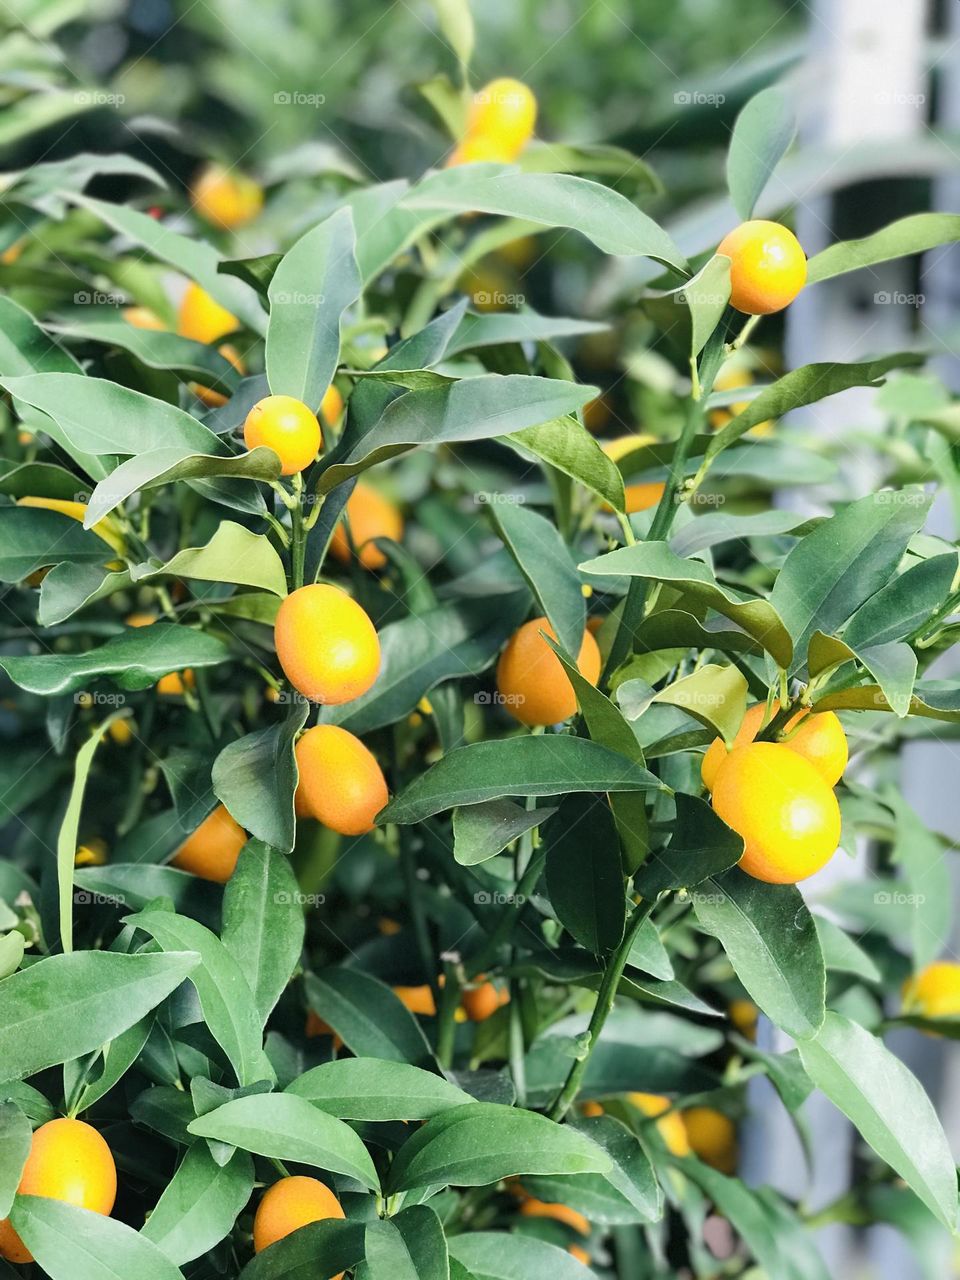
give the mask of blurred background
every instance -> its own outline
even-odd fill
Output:
[[[809,255],[839,237],[863,235],[909,212],[960,208],[960,5],[954,0],[546,0],[485,0],[472,6],[477,30],[472,82],[509,74],[529,82],[540,102],[541,167],[572,165],[579,148],[595,148],[579,167],[642,203],[693,257],[710,249],[737,219],[724,194],[724,155],[732,123],[747,97],[774,81],[788,86],[801,122],[799,139],[763,198],[759,217],[787,211]],[[0,190],[6,191],[23,171],[90,152],[120,154],[131,162],[93,179],[91,193],[156,209],[182,229],[197,228],[184,196],[201,165],[212,159],[251,174],[267,191],[264,214],[238,231],[216,233],[229,256],[246,259],[287,245],[354,186],[418,176],[450,153],[449,106],[463,75],[437,0],[8,0],[0,9]],[[617,332],[577,350],[576,372],[604,388],[597,414],[608,435],[644,430],[652,415],[669,415],[670,374],[662,354],[649,349],[636,291],[656,273],[647,263],[599,257],[567,232],[539,238],[532,250],[480,265],[460,287],[476,297],[490,286],[548,313],[617,315]],[[927,349],[941,384],[960,392],[960,258],[956,247],[846,276],[816,288],[764,327],[763,374],[822,359],[852,360],[900,346]],[[759,1086],[745,1143],[746,1179],[771,1183],[815,1209],[833,1203],[860,1175],[852,1131],[822,1098],[808,1103],[813,1176],[782,1106]],[[823,1225],[817,1236],[831,1273],[846,1280],[939,1280],[958,1273],[950,1244],[910,1197],[876,1209],[899,1229]],[[828,449],[837,466],[829,494],[864,493],[892,479],[877,468],[873,437],[897,409],[867,389],[843,394],[797,415],[813,450]],[[894,786],[931,827],[960,843],[960,744],[949,726],[940,725],[874,768],[873,784]],[[949,1135],[960,1150],[960,1048],[900,1030],[891,1042],[934,1096]],[[869,931],[892,928],[870,905],[871,848],[863,847],[816,879],[815,898]],[[0,209],[0,251],[20,242],[31,227],[63,214],[39,198],[6,201]],[[13,282],[39,299],[57,289],[56,230],[48,228],[43,269],[26,254]],[[960,495],[944,488],[929,531],[953,539]],[[767,494],[762,500],[818,511],[825,491],[810,486]],[[83,215],[73,211],[69,237],[85,234]],[[761,1043],[776,1044],[770,1026],[760,1028]]]

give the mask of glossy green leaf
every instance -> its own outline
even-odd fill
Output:
[[[905,882],[904,888],[911,904],[910,931],[914,971],[919,972],[939,958],[950,938],[953,918],[951,870],[940,837],[928,828],[919,815],[898,792],[892,791],[887,800],[894,812],[896,822],[893,857],[902,870]]]
[[[617,511],[623,511],[625,506],[623,479],[617,466],[604,452],[599,443],[574,416],[567,415],[516,431],[503,437],[503,442],[517,450],[524,457],[532,455],[588,489]]]
[[[434,1210],[426,1205],[414,1205],[392,1218],[372,1222],[366,1227],[364,1276],[369,1280],[449,1280],[450,1273],[447,1246],[442,1225]]]
[[[228,396],[237,388],[240,376],[234,366],[213,347],[167,331],[139,328],[128,322],[121,314],[104,318],[83,319],[74,315],[49,326],[54,333],[115,347],[129,352],[149,368],[171,370],[186,378],[201,378],[204,385]]]
[[[328,1280],[361,1262],[364,1252],[365,1223],[361,1221],[327,1219],[311,1223],[291,1233],[257,1255],[241,1272],[241,1280]]]
[[[554,524],[543,516],[518,504],[500,500],[500,495],[491,495],[490,511],[495,526],[552,627],[561,645],[570,653],[578,653],[582,642],[586,613],[580,580],[568,548]]]
[[[879,1040],[857,1024],[830,1011],[816,1039],[799,1043],[802,1062],[814,1084],[847,1116],[878,1155],[898,1173],[941,1222],[951,1231],[956,1230],[958,1209],[956,1169],[935,1110],[917,1079]]]
[[[229,519],[220,522],[207,545],[183,549],[159,569],[136,573],[135,578],[139,581],[159,575],[214,582],[227,582],[264,589],[282,597],[287,593],[286,575],[282,560],[266,535],[254,533]]]
[[[8,1217],[20,1181],[24,1165],[31,1150],[32,1132],[30,1121],[25,1113],[11,1101],[1,1101],[0,1106],[0,1215]]]
[[[326,1021],[355,1055],[427,1067],[432,1064],[432,1056],[424,1034],[417,1020],[390,988],[374,977],[358,969],[331,966],[320,974],[307,974],[306,990],[309,1007]]]
[[[544,822],[556,812],[556,808],[526,809],[508,800],[494,800],[487,802],[454,809],[452,819],[454,842],[454,857],[462,866],[474,866],[493,858],[527,831]]]
[[[733,204],[741,218],[745,220],[752,218],[756,204],[773,172],[793,141],[796,131],[796,119],[785,94],[779,87],[769,87],[749,99],[737,117],[729,146],[726,167],[727,182]]]
[[[11,298],[5,296],[0,301],[0,376],[22,376],[35,373],[52,372],[64,372],[81,373],[81,367],[71,354],[35,320],[33,316]]]
[[[64,621],[80,610],[119,591],[129,589],[132,581],[128,570],[115,571],[93,563],[76,563],[64,562],[55,565],[46,573],[41,584],[38,617],[41,626],[48,627]]]
[[[63,1201],[32,1196],[19,1196],[11,1214],[12,1224],[50,1280],[115,1280],[119,1275],[136,1277],[140,1280],[182,1280],[181,1272],[153,1242],[124,1223],[108,1216],[83,1209]]]
[[[314,1106],[305,1099],[291,1094],[266,1093],[236,1098],[194,1120],[188,1130],[198,1136],[215,1139],[262,1156],[304,1164],[355,1179],[370,1189],[377,1189],[379,1181],[371,1159],[359,1137],[348,1125]]]
[[[299,962],[305,933],[304,913],[299,886],[288,859],[279,851],[255,840],[247,842],[224,889],[221,941],[246,974],[262,1027],[289,982]]]
[[[391,1167],[388,1186],[391,1193],[439,1184],[470,1186],[485,1185],[516,1174],[605,1173],[612,1165],[604,1151],[569,1126],[558,1125],[538,1113],[488,1103],[472,1102],[434,1117],[403,1143]]]
[[[72,1060],[102,1047],[162,1002],[200,963],[199,955],[193,951],[129,955],[100,951],[86,951],[48,957],[0,982],[0,1061],[7,1079],[27,1078],[50,1066]]]
[[[592,794],[572,794],[563,798],[555,815],[544,826],[542,837],[546,853],[546,880],[552,906],[564,928],[588,951],[596,955],[612,952],[619,943],[624,933],[626,904],[621,855],[613,813],[603,798]]]
[[[19,583],[40,568],[64,562],[74,566],[99,567],[116,558],[116,554],[108,544],[94,532],[85,530],[78,521],[62,513],[45,509],[14,506],[0,507],[0,583]]]
[[[622,755],[589,740],[560,735],[543,735],[477,743],[451,751],[407,786],[379,815],[379,822],[413,823],[447,809],[515,795],[536,796],[565,794],[569,792],[658,790],[663,785],[653,774]]]
[[[843,632],[844,642],[853,648],[882,645],[903,639],[922,626],[931,615],[947,598],[960,566],[955,552],[931,557],[914,565],[885,585],[861,605],[849,620]]]
[[[825,1011],[825,968],[815,924],[798,889],[792,885],[771,885],[757,880],[736,868],[703,882],[691,896],[698,921],[704,929],[718,937],[748,994],[774,1023],[798,1039],[814,1036],[823,1023]]]
[[[111,676],[121,688],[132,690],[147,688],[168,672],[216,665],[226,660],[230,654],[223,642],[211,635],[180,625],[159,622],[148,628],[131,628],[95,649],[84,653],[0,657],[0,665],[20,688],[45,696],[73,692],[99,676]]]
[[[344,312],[358,300],[362,285],[354,254],[355,236],[350,209],[342,208],[302,236],[282,258],[269,285],[270,314],[266,337],[266,370],[272,395],[289,395],[317,410],[338,366]]]
[[[447,356],[488,346],[510,343],[537,342],[609,331],[609,325],[588,320],[540,315],[529,310],[522,310],[516,313],[507,312],[482,314],[471,312],[465,314],[454,332],[446,351]]]
[[[195,920],[169,911],[147,910],[126,918],[126,922],[147,933],[166,951],[189,950],[198,954],[202,960],[188,975],[197,992],[204,1021],[230,1062],[241,1086],[271,1077],[271,1070],[262,1050],[260,1023],[244,970],[216,935]]]
[[[562,1248],[534,1237],[522,1234],[490,1231],[456,1235],[450,1242],[451,1258],[463,1264],[475,1280],[588,1280],[594,1273]]]
[[[322,1064],[297,1077],[288,1087],[286,1092],[305,1098],[324,1111],[341,1119],[359,1121],[420,1121],[470,1101],[470,1096],[441,1076],[403,1062],[357,1057],[341,1059]]]
[[[668,584],[682,591],[687,598],[714,610],[735,623],[760,643],[784,667],[790,662],[792,647],[790,636],[772,601],[744,595],[718,583],[708,566],[699,560],[684,559],[676,555],[663,542],[647,542],[621,548],[580,564],[581,571],[589,575],[638,577]]]
[[[811,258],[808,264],[808,282],[813,283],[876,264],[909,255],[925,252],[940,245],[960,241],[960,215],[934,212],[927,212],[904,217],[859,240],[837,242]]]
[[[825,917],[815,914],[814,919],[827,970],[852,974],[869,982],[881,982],[881,975],[879,969],[869,954],[847,933],[831,920]]]
[[[178,480],[189,481],[209,497],[239,510],[259,513],[264,508],[263,499],[251,484],[247,495],[237,486],[243,482],[276,480],[280,472],[280,461],[274,451],[263,446],[234,456],[212,452],[190,452],[179,446],[151,450],[130,458],[111,471],[95,488],[91,497],[86,518],[87,523],[100,519],[136,492],[151,489]]]
[[[202,1256],[231,1233],[238,1216],[249,1200],[254,1184],[254,1163],[246,1152],[236,1151],[223,1167],[213,1159],[205,1143],[197,1143],[188,1149],[181,1163],[163,1191],[141,1232],[142,1236],[156,1244],[172,1262],[179,1266]]]
[[[212,780],[214,792],[238,823],[258,839],[285,854],[292,850],[296,833],[294,807],[297,773],[294,754],[294,740],[304,725],[310,706],[305,699],[297,698],[286,707],[284,716],[278,723],[236,739],[223,748],[213,765]]]

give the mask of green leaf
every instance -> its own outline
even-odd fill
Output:
[[[663,981],[671,981],[674,977],[674,969],[669,956],[661,940],[658,929],[651,919],[645,918],[634,938],[628,957],[628,965],[632,968],[637,968],[654,977]]]
[[[240,1280],[328,1280],[361,1262],[364,1254],[365,1221],[327,1219],[308,1224],[276,1242],[256,1256],[242,1271]]]
[[[40,568],[65,562],[72,565],[101,566],[116,558],[116,554],[107,543],[92,531],[86,531],[78,521],[63,513],[40,508],[13,506],[2,506],[0,510],[0,582],[19,583]]]
[[[637,1137],[619,1121],[608,1115],[574,1121],[575,1126],[608,1154],[612,1167],[605,1174],[591,1173],[560,1177],[537,1177],[524,1179],[524,1189],[547,1203],[565,1203],[584,1214],[590,1222],[602,1225],[624,1225],[656,1222],[663,1216],[662,1197],[649,1157]]]
[[[159,622],[148,628],[130,628],[98,648],[84,653],[0,657],[0,665],[17,685],[29,692],[47,696],[76,691],[98,676],[110,675],[121,688],[132,690],[147,688],[168,672],[218,665],[230,656],[224,643],[212,635],[181,625]]]
[[[56,625],[87,606],[120,591],[129,589],[132,584],[129,570],[113,571],[93,564],[63,562],[52,567],[41,582],[38,620],[43,628]]]
[[[665,542],[649,542],[621,548],[579,565],[581,571],[589,575],[638,577],[668,584],[682,591],[686,598],[714,610],[734,622],[762,645],[781,666],[788,666],[792,655],[792,644],[789,633],[772,601],[746,596],[718,583],[708,566],[700,561],[684,559],[674,554]]]
[[[864,646],[877,646],[900,640],[917,630],[947,598],[959,567],[957,554],[952,552],[931,557],[914,565],[888,583],[863,603],[851,617],[843,632],[843,641],[855,650]]]
[[[699,516],[672,534],[669,544],[674,553],[682,557],[694,556],[701,551],[729,541],[789,533],[805,522],[804,517],[795,512],[779,510],[769,510],[746,515],[714,511]]]
[[[382,982],[358,969],[331,967],[318,974],[307,974],[305,984],[309,1007],[325,1021],[357,1057],[369,1057],[427,1067],[432,1065],[432,1055],[419,1023],[393,991]]]
[[[653,695],[649,702],[678,707],[707,727],[717,729],[727,743],[731,745],[745,715],[748,687],[746,679],[737,667],[732,665],[706,664],[693,673],[678,680]],[[631,681],[626,681],[617,688],[617,696],[629,719],[635,719],[627,710]]]
[[[513,447],[522,456],[533,455],[594,493],[617,511],[624,511],[625,501],[622,476],[616,465],[603,451],[598,442],[575,417],[567,415],[519,430],[503,437],[503,443]]]
[[[238,1216],[248,1202],[254,1186],[254,1163],[246,1152],[236,1151],[223,1167],[215,1161],[205,1143],[197,1143],[188,1149],[173,1177],[167,1184],[141,1232],[141,1236],[157,1245],[172,1262],[179,1266],[202,1256],[231,1233]]]
[[[224,1051],[241,1085],[252,1084],[273,1075],[262,1049],[261,1030],[251,991],[241,966],[216,935],[195,920],[168,911],[148,910],[125,918],[123,922],[150,934],[164,951],[187,950],[198,953],[202,961],[188,975],[197,992],[204,1020],[211,1034]]]
[[[63,1201],[27,1195],[17,1197],[11,1216],[12,1224],[43,1270],[53,1280],[117,1280],[117,1276],[136,1276],[138,1280],[182,1280],[181,1272],[154,1243],[125,1224],[108,1216],[83,1209]]]
[[[239,481],[273,481],[279,476],[281,464],[276,452],[264,446],[236,455],[226,455],[213,452],[185,452],[181,445],[168,448],[158,448],[130,458],[111,471],[93,490],[85,519],[88,524],[108,514],[134,493],[180,480],[188,481],[208,498],[239,510],[259,514],[265,508],[262,496],[252,486],[248,494],[239,488]]]
[[[495,800],[454,809],[452,816],[454,843],[454,856],[457,862],[464,866],[478,865],[496,856],[527,831],[546,821],[548,817],[557,812],[556,808],[525,809],[508,800]]]
[[[379,823],[413,824],[444,810],[508,796],[561,795],[569,792],[658,790],[664,785],[653,774],[620,754],[591,741],[562,735],[540,735],[477,743],[452,750],[412,782],[379,814]]]
[[[575,794],[564,797],[554,817],[544,825],[543,842],[546,849],[546,880],[551,902],[561,923],[574,939],[594,955],[612,952],[623,938],[626,905],[620,848],[612,812],[601,796]],[[585,857],[585,842],[589,842],[589,855]]]
[[[49,372],[17,377],[3,377],[0,382],[16,398],[38,409],[56,421],[75,448],[97,455],[138,455],[149,451],[179,448],[181,452],[224,453],[225,448],[217,436],[184,410],[140,392],[106,380],[68,372]]]
[[[317,410],[338,366],[344,313],[359,298],[362,284],[354,255],[355,237],[350,208],[342,208],[302,236],[284,256],[269,283],[270,316],[266,337],[266,370],[272,395],[289,395]]]
[[[782,417],[791,410],[816,402],[855,386],[878,386],[883,376],[893,368],[914,366],[923,358],[909,352],[901,352],[881,359],[849,364],[826,362],[807,365],[792,371],[772,384],[751,400],[747,408],[712,437],[706,447],[700,473],[705,472],[715,458],[749,430],[765,421]]]
[[[0,980],[9,976],[17,971],[22,961],[26,945],[26,940],[23,934],[15,930],[0,937]]]
[[[246,974],[260,1021],[263,1027],[299,963],[305,931],[304,915],[298,883],[288,860],[276,849],[251,839],[241,852],[234,871],[224,889],[221,941]]]
[[[848,973],[872,983],[879,983],[882,975],[873,960],[846,932],[828,918],[815,914],[814,919],[827,970]]]
[[[186,378],[201,378],[204,385],[229,396],[236,390],[241,378],[235,367],[213,347],[170,332],[138,328],[119,315],[105,319],[84,319],[74,316],[50,326],[52,332],[120,348],[129,352],[148,368],[171,370]]]
[[[32,1132],[30,1121],[21,1109],[11,1101],[1,1101],[0,1106],[0,1213],[4,1218],[8,1216],[31,1148]]]
[[[500,495],[490,495],[490,512],[497,530],[543,610],[563,648],[572,654],[578,653],[581,646],[585,622],[585,603],[578,574],[567,546],[554,524],[543,516],[518,504],[502,499]]]
[[[898,1173],[941,1222],[952,1232],[957,1226],[957,1171],[935,1110],[917,1079],[879,1040],[857,1024],[830,1011],[816,1039],[803,1041],[798,1045],[804,1066],[812,1080],[858,1129],[868,1144]]]
[[[685,302],[691,314],[691,356],[694,360],[701,352],[720,322],[729,302],[731,259],[722,255],[714,255],[695,276],[676,291],[676,302]]]
[[[442,35],[452,48],[465,72],[468,68],[473,54],[475,39],[475,29],[469,0],[432,0],[436,10]]]
[[[858,607],[891,579],[912,536],[923,526],[931,500],[920,488],[894,493],[888,491],[867,495],[821,524],[795,546],[785,559],[769,599],[794,639],[794,657],[791,670],[797,671],[804,664],[810,639],[816,629],[832,635]]]
[[[825,968],[815,924],[798,889],[792,885],[769,885],[733,868],[715,879],[705,880],[692,896],[697,920],[706,931],[718,937],[748,994],[772,1021],[797,1039],[808,1038],[818,1033],[825,1015]]]
[[[530,603],[526,592],[519,592],[504,600],[492,616],[487,600],[445,604],[389,623],[379,630],[381,665],[377,680],[367,694],[327,711],[326,722],[341,725],[361,735],[404,719],[433,688],[447,680],[479,674],[491,665],[503,644],[524,619]]]
[[[76,193],[64,193],[71,202],[93,213],[105,223],[143,247],[155,258],[168,264],[194,281],[256,333],[264,333],[266,320],[256,294],[246,283],[217,272],[221,257],[207,241],[197,236],[188,236],[175,231],[147,214],[127,206],[114,204]]]
[[[893,809],[896,821],[893,857],[903,870],[907,894],[913,900],[910,915],[910,933],[914,970],[919,972],[940,956],[950,937],[953,917],[950,867],[939,837],[933,833],[896,790],[891,790],[889,797],[884,797]]]
[[[73,873],[77,848],[81,813],[87,780],[95,752],[108,728],[122,713],[118,710],[101,722],[78,750],[75,759],[73,780],[65,812],[58,832],[56,853],[58,885],[58,913],[61,944],[65,953],[73,951]]]
[[[47,372],[65,372],[82,373],[81,367],[70,353],[62,347],[34,318],[30,313],[7,296],[0,299],[0,376],[19,376]]]
[[[88,1110],[116,1084],[136,1062],[154,1026],[153,1015],[147,1015],[105,1045],[102,1054],[102,1068],[98,1077],[87,1080],[77,1101],[76,1110],[82,1112]]]
[[[134,573],[135,580],[139,581],[161,575],[214,582],[226,582],[263,589],[281,597],[287,594],[286,573],[279,555],[265,534],[257,534],[229,520],[221,521],[207,545],[183,549],[160,568]]]
[[[371,1159],[359,1137],[348,1125],[319,1109],[306,1100],[291,1094],[270,1093],[238,1097],[194,1120],[188,1127],[191,1134],[223,1142],[265,1157],[304,1164],[355,1179],[365,1187],[375,1190],[379,1187],[379,1180]]]
[[[376,463],[423,445],[478,441],[515,433],[577,410],[596,395],[596,389],[567,381],[530,376],[485,374],[432,389],[409,391],[389,402],[377,423],[357,440],[347,431],[336,451],[320,463],[319,491],[325,493]]]
[[[221,751],[213,765],[212,778],[213,790],[237,822],[258,839],[285,854],[293,849],[296,833],[294,807],[297,773],[294,754],[294,741],[305,722],[309,709],[308,700],[297,697],[286,709],[283,719],[277,724],[253,732],[231,742]]]
[[[796,119],[786,96],[779,87],[772,86],[751,97],[738,115],[731,138],[726,163],[727,184],[734,206],[743,221],[752,218],[756,204],[773,172],[793,141],[796,131]]]
[[[414,1205],[390,1219],[375,1220],[367,1225],[365,1240],[365,1275],[368,1280],[449,1280],[450,1275],[447,1245],[442,1225],[433,1209],[425,1205]]]
[[[160,1004],[197,966],[201,958],[194,952],[127,955],[101,951],[87,951],[63,955],[50,956],[0,982],[0,1061],[7,1079],[19,1079],[98,1050]]]
[[[325,1112],[345,1120],[378,1122],[423,1120],[470,1101],[470,1096],[442,1077],[403,1062],[356,1057],[324,1063],[299,1076],[287,1088],[286,1092],[305,1098]]]
[[[449,356],[483,347],[513,343],[536,342],[609,331],[611,325],[582,319],[544,316],[529,310],[522,310],[517,313],[508,312],[479,314],[472,312],[464,314],[451,339],[445,353]]]
[[[594,1273],[573,1257],[566,1250],[530,1235],[492,1231],[463,1234],[453,1237],[449,1243],[451,1258],[462,1264],[474,1280],[588,1280]]]
[[[960,215],[928,212],[907,216],[862,239],[838,242],[817,254],[808,262],[808,283],[816,283],[848,272],[909,255],[925,252],[940,245],[960,241]]]
[[[909,714],[953,723],[960,722],[960,687],[948,682],[927,681],[917,683],[909,707]],[[891,707],[878,684],[869,684],[826,694],[816,700],[812,708],[817,711],[850,709],[857,710],[894,711],[901,712],[902,708]]]
[[[540,1114],[490,1103],[473,1102],[435,1116],[405,1141],[395,1157],[389,1176],[389,1193],[435,1185],[481,1186],[518,1174],[605,1173],[612,1165],[605,1152],[569,1126],[559,1125]]]

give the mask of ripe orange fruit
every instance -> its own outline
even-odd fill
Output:
[[[757,1007],[752,1001],[745,999],[738,999],[731,1001],[728,1010],[730,1020],[743,1037],[752,1041],[756,1040],[759,1013]]]
[[[202,402],[210,407],[219,407],[227,403],[229,397],[211,388],[192,381],[189,385],[194,393]],[[242,377],[246,372],[246,367],[242,357],[232,344],[222,344],[218,349],[218,353],[231,364]]]
[[[478,984],[464,989],[461,995],[461,1005],[468,1019],[473,1022],[481,1022],[486,1020],[509,1002],[509,992],[506,988],[498,989],[492,982],[483,980],[482,975],[477,980]]]
[[[204,879],[223,884],[228,881],[234,870],[240,853],[247,839],[246,833],[235,821],[224,806],[220,803],[185,840],[171,861],[171,865]]]
[[[342,416],[344,409],[344,403],[343,398],[337,387],[332,382],[324,394],[320,406],[320,415],[327,424],[334,427]]]
[[[738,363],[727,363],[720,371],[715,380],[713,389],[718,392],[738,389],[752,385],[754,379],[749,369]],[[712,410],[709,414],[709,421],[712,428],[719,430],[750,406],[748,400],[734,402],[728,406]],[[751,434],[758,436],[769,435],[773,428],[773,422],[768,420],[758,424],[751,429]]]
[[[190,190],[191,201],[196,212],[209,223],[227,230],[245,225],[258,215],[263,205],[263,191],[255,181],[245,174],[229,170],[218,164],[210,164],[199,174]]]
[[[903,1011],[908,1014],[915,1014],[930,1018],[960,1017],[960,964],[942,961],[931,964],[907,980],[903,987]]]
[[[372,540],[381,536],[399,542],[403,537],[404,523],[399,509],[370,484],[359,480],[345,506],[345,512],[353,544],[358,550],[358,558],[364,567],[373,570],[382,568],[386,563],[386,556]],[[330,553],[342,563],[348,563],[350,558],[350,544],[343,522],[337,524],[330,545]]]
[[[739,865],[746,873],[769,883],[796,883],[814,874],[830,859],[838,846],[842,829],[838,800],[812,763],[782,743],[756,742],[734,748],[722,763],[715,778],[712,801],[715,812],[745,840],[745,850]]]
[[[149,308],[141,306],[130,306],[122,309],[121,313],[125,321],[135,327],[148,330],[165,331],[167,327],[161,319]]]
[[[256,1211],[253,1228],[254,1249],[257,1254],[298,1229],[311,1223],[331,1218],[343,1219],[345,1215],[339,1200],[327,1186],[315,1178],[303,1176],[283,1177],[266,1190]],[[343,1280],[341,1272],[334,1280]]]
[[[475,93],[468,116],[467,140],[485,139],[497,145],[503,159],[515,160],[533,135],[537,117],[537,101],[531,90],[519,80],[504,77],[495,79]]]
[[[180,335],[202,343],[211,344],[240,327],[240,321],[195,282],[190,282],[185,290],[178,312],[178,331]]]
[[[393,986],[393,992],[411,1013],[426,1016],[436,1016],[436,1005],[432,989],[429,983],[417,986]]]
[[[714,1108],[699,1106],[687,1109],[682,1114],[682,1121],[685,1127],[690,1148],[702,1161],[721,1172],[731,1175],[735,1172],[737,1161],[736,1129],[729,1117]]]
[[[673,1109],[673,1105],[669,1098],[660,1095],[637,1092],[629,1092],[627,1096],[628,1101],[639,1108],[646,1117],[656,1118],[656,1127],[666,1147],[671,1154],[680,1157],[689,1155],[691,1150],[683,1120],[679,1112]]]
[[[54,1199],[108,1216],[113,1208],[117,1187],[116,1165],[109,1147],[99,1132],[83,1121],[61,1118],[44,1123],[33,1133],[30,1151],[17,1189],[20,1194]],[[17,1263],[32,1262],[32,1257],[8,1219],[0,1220],[0,1256]]]
[[[540,635],[540,630],[555,639],[555,633],[545,618],[541,617],[526,622],[511,637],[498,662],[496,677],[499,694],[509,712],[522,723],[533,726],[553,724],[568,718],[576,712],[577,702],[573,687],[558,659]],[[577,660],[579,672],[594,685],[598,679],[601,669],[601,657],[596,641],[589,631],[585,630]]]
[[[590,1224],[583,1214],[562,1203],[549,1203],[532,1197],[524,1200],[519,1207],[521,1216],[546,1218],[554,1220],[565,1224],[582,1235],[587,1236],[590,1232]]]
[[[297,589],[284,599],[277,614],[274,637],[278,659],[287,678],[298,691],[312,701],[329,704],[339,704],[358,698],[374,684],[380,669],[380,646],[377,632],[365,611],[342,590],[331,585],[313,584]]]
[[[599,1102],[592,1100],[584,1101],[580,1106],[580,1110],[582,1115],[589,1118],[604,1115],[604,1108]]]
[[[445,167],[452,167],[472,163],[500,163],[511,162],[514,156],[500,141],[492,137],[478,136],[464,138],[450,154],[445,163]]]
[[[626,503],[626,514],[638,513],[657,505],[661,499],[665,486],[664,482],[652,481],[635,483],[625,485]],[[646,433],[636,433],[602,443],[602,449],[612,461],[618,462],[630,452],[656,442],[656,437]]]
[[[387,803],[389,797],[383,773],[373,754],[355,735],[336,725],[318,725],[306,731],[296,743],[295,753],[299,776],[297,791],[302,811],[338,833],[351,836],[363,834],[373,829],[375,816]]]
[[[784,732],[797,731],[782,744],[807,759],[816,769],[828,786],[834,786],[843,774],[849,755],[847,740],[842,725],[834,712],[811,713],[802,708],[788,723]],[[748,708],[734,741],[734,746],[741,746],[754,741],[762,725],[767,704],[760,702]],[[728,752],[722,738],[716,738],[702,758],[701,777],[707,789],[712,788],[717,773]],[[779,702],[774,702],[772,715],[779,709]]]
[[[289,476],[300,472],[314,460],[322,445],[322,434],[316,415],[306,404],[292,397],[283,395],[271,395],[261,400],[250,409],[244,424],[244,439],[248,449],[264,446],[272,449],[280,458],[282,475]]]
[[[731,288],[730,303],[736,310],[749,315],[764,315],[782,310],[800,293],[806,281],[808,264],[802,248],[790,229],[772,221],[750,220],[733,229],[720,243],[717,253],[731,258]]]

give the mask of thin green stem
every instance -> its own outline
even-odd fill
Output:
[[[613,1005],[618,987],[639,929],[652,910],[655,903],[652,899],[639,902],[629,917],[623,939],[614,953],[604,973],[586,1036],[586,1043],[583,1053],[573,1064],[548,1113],[550,1118],[558,1122],[563,1119],[576,1097],[592,1053],[598,1042]]]
[[[292,529],[291,550],[291,576],[293,589],[298,589],[303,586],[306,542],[302,501],[303,494],[301,477],[298,473],[293,480],[293,484],[296,501],[291,510]]]

